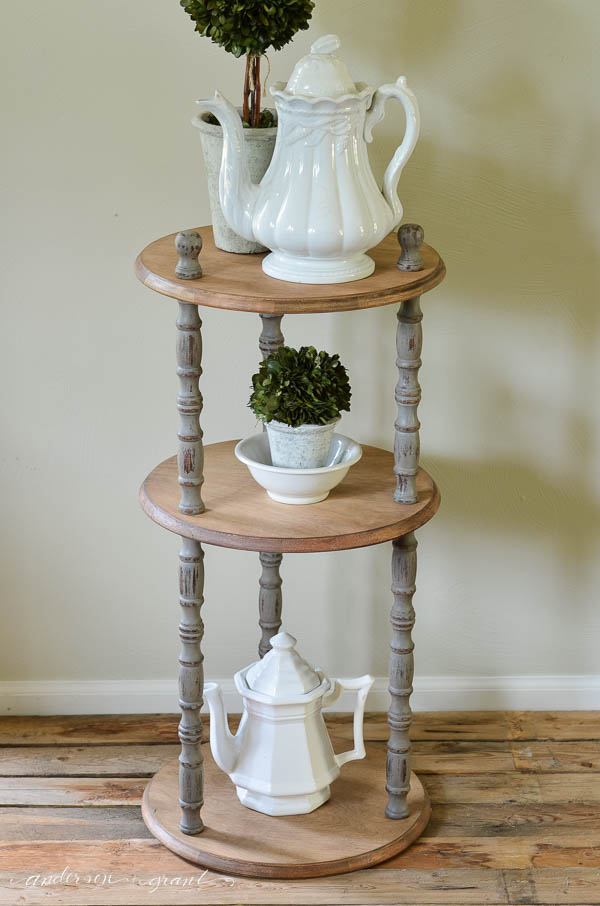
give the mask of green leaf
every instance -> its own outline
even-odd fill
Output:
[[[295,427],[304,424],[323,424],[332,419],[339,417],[341,411],[350,409],[351,390],[347,373],[337,354],[331,355],[324,351],[317,352],[315,347],[302,347],[298,350],[284,345],[262,362],[258,371],[252,377],[252,393],[250,397],[249,406],[257,417],[265,423],[274,419]]]

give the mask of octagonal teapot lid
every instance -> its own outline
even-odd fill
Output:
[[[357,88],[344,61],[336,55],[341,45],[340,39],[336,35],[330,34],[320,38],[312,44],[309,54],[301,58],[296,64],[285,89],[287,93],[307,97],[319,97],[336,98],[343,95],[357,93]]]
[[[248,670],[246,677],[246,683],[251,690],[277,699],[306,694],[321,685],[322,677],[294,650],[297,640],[284,630],[271,638],[271,650]]]

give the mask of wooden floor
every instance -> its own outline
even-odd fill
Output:
[[[546,906],[600,904],[600,712],[469,712],[414,715],[414,767],[430,792],[433,815],[423,837],[406,852],[375,869],[324,879],[291,882],[236,879],[200,870],[170,853],[150,836],[140,817],[140,800],[147,778],[178,753],[175,716],[1,718],[0,728],[0,906],[55,904],[62,906],[134,904],[383,904],[443,904],[447,906],[483,906],[489,904],[542,904]],[[365,736],[384,745],[387,730],[383,715],[369,715]],[[346,716],[330,719],[337,735],[351,736],[351,724]]]

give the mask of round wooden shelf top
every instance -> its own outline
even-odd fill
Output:
[[[400,250],[396,235],[391,234],[369,253],[376,265],[374,273],[369,277],[348,283],[317,285],[286,282],[267,276],[262,269],[263,255],[250,255],[225,252],[215,248],[211,226],[197,228],[204,240],[199,259],[204,275],[196,280],[183,280],[173,276],[178,257],[174,245],[175,234],[168,235],[149,244],[136,259],[135,270],[138,279],[151,289],[180,301],[210,307],[275,314],[341,311],[383,306],[422,294],[436,287],[444,278],[445,266],[437,251],[424,243],[421,248],[425,268],[417,272],[401,272],[396,265]]]
[[[215,765],[209,746],[203,746],[206,789],[202,815],[206,829],[196,836],[186,836],[178,828],[180,813],[178,802],[178,762],[167,763],[146,786],[142,804],[142,816],[151,833],[168,848],[187,860],[218,872],[261,878],[302,878],[321,877],[367,868],[384,861],[404,850],[421,835],[429,820],[431,809],[428,795],[417,776],[412,772],[408,797],[410,815],[406,819],[390,820],[384,816],[387,797],[384,783],[386,759],[386,749],[366,742],[366,759],[344,764],[340,777],[331,784],[331,799],[310,814],[272,817],[250,809],[241,804],[230,778]],[[348,748],[348,741],[333,739],[336,752]],[[242,893],[237,901],[233,885],[231,902],[243,902]]]
[[[418,528],[430,520],[439,508],[439,492],[431,477],[422,469],[417,476],[418,503],[410,505],[394,503],[393,453],[372,446],[363,446],[363,458],[350,469],[345,479],[320,503],[308,505],[293,505],[278,503],[270,499],[265,490],[254,481],[247,468],[234,457],[235,440],[205,446],[203,498],[207,510],[199,516],[184,516],[178,509],[180,494],[176,457],[168,459],[151,472],[140,489],[140,505],[153,521],[178,535],[217,546],[261,552],[313,552],[359,548],[392,540]]]

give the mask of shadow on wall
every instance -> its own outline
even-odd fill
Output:
[[[591,223],[586,222],[590,189],[596,182],[599,127],[587,116],[586,101],[563,103],[561,80],[546,81],[544,73],[552,72],[552,55],[562,39],[585,59],[590,22],[555,4],[502,4],[502,10],[519,21],[521,32],[504,54],[473,58],[478,64],[467,84],[455,76],[452,87],[434,81],[420,93],[417,86],[433,57],[439,59],[473,12],[473,4],[459,1],[427,5],[435,10],[424,25],[422,4],[406,4],[402,11],[402,68],[418,95],[423,94],[424,134],[399,184],[406,220],[422,222],[427,240],[441,251],[449,270],[445,283],[424,300],[424,373],[428,392],[421,407],[423,463],[443,489],[439,526],[484,531],[499,541],[499,561],[504,532],[521,537],[526,546],[545,536],[548,556],[562,572],[562,587],[572,587],[575,608],[580,577],[597,555],[600,528],[594,426],[596,411],[589,397],[595,378],[598,331],[598,253]],[[392,449],[395,408],[387,371],[379,367],[370,385],[371,399],[360,401],[377,411],[378,437],[368,438]],[[388,115],[376,138],[372,165],[380,177],[397,144],[397,120]],[[427,91],[447,92],[446,124],[427,126]],[[395,354],[389,311],[377,313],[377,347],[384,358]],[[361,339],[342,318],[338,326],[348,362],[361,356]],[[549,11],[554,44],[538,34],[539,14]],[[456,563],[456,575],[468,575],[472,553],[465,541],[464,558]],[[397,6],[386,3],[383,24],[378,10],[377,29],[384,28],[386,14],[397,21]],[[522,601],[543,619],[546,600]],[[335,600],[339,579],[334,564],[327,593]],[[382,584],[379,555],[373,556],[375,586]],[[447,429],[446,444],[434,422],[441,418]],[[380,614],[373,615],[373,638],[380,629]],[[500,566],[489,564],[489,582]],[[551,59],[545,61],[539,45],[544,45]],[[475,41],[481,22],[472,23]]]

